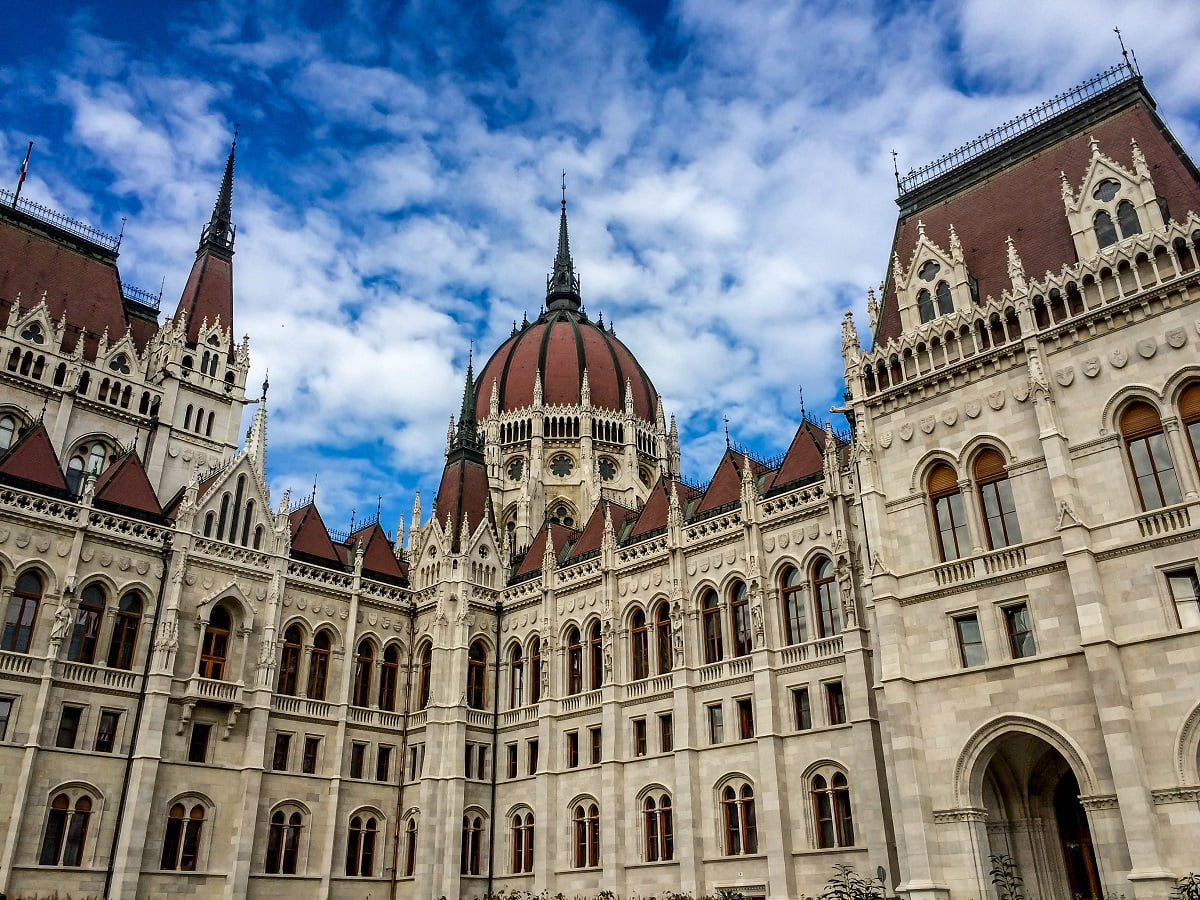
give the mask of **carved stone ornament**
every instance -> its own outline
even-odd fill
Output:
[[[943,413],[942,418],[943,423],[948,426],[953,426],[958,421],[958,410],[955,408],[951,408]]]
[[[1030,395],[1031,391],[1030,385],[1027,382],[1013,387],[1012,391],[1014,398],[1019,402],[1023,403],[1027,401]]]
[[[904,423],[898,429],[901,439],[907,442],[911,439],[914,430],[911,423]]]
[[[888,430],[880,433],[878,438],[880,446],[884,449],[888,449],[892,445],[893,437],[892,431]]]
[[[772,552],[775,548],[775,537],[765,537],[763,541],[763,547],[766,552]]]
[[[1101,367],[1101,363],[1099,357],[1091,357],[1084,361],[1081,368],[1085,376],[1089,378],[1094,378],[1099,374]]]
[[[788,534],[785,532],[778,535],[778,545],[781,549],[785,549],[788,547],[791,540]],[[770,547],[766,547],[769,551],[774,549],[774,542]]]
[[[1137,342],[1136,349],[1139,355],[1144,358],[1148,359],[1154,356],[1157,350],[1157,344],[1154,338],[1147,338]]]
[[[1166,334],[1166,341],[1169,346],[1174,349],[1180,349],[1185,345],[1187,338],[1185,329],[1181,328],[1170,329]]]
[[[1074,368],[1070,366],[1055,371],[1055,379],[1061,386],[1066,387],[1072,384],[1074,380]]]
[[[981,403],[976,400],[968,402],[965,406],[965,413],[967,417],[973,419],[978,417],[981,412]],[[1001,401],[1003,403],[1003,394],[1000,393]]]
[[[936,424],[935,416],[923,416],[919,422],[922,433],[931,434]]]
[[[1113,367],[1120,369],[1124,367],[1128,361],[1128,352],[1123,348],[1118,347],[1111,351],[1109,355],[1109,360]]]

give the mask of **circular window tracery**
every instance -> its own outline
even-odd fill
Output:
[[[614,461],[607,457],[601,457],[598,464],[599,472],[600,476],[603,481],[610,481],[616,477],[617,471],[617,467]]]
[[[940,271],[941,267],[938,263],[932,260],[927,260],[921,267],[918,272],[918,276],[924,281],[931,282],[937,275]]]
[[[565,477],[570,475],[574,468],[573,460],[567,454],[559,454],[551,459],[550,469],[553,474],[558,477]]]
[[[513,481],[520,481],[524,472],[524,461],[522,457],[516,457],[509,462],[507,468],[507,474],[509,479]]]
[[[1115,197],[1119,190],[1120,186],[1118,182],[1112,179],[1105,179],[1098,184],[1093,193],[1094,199],[1104,202],[1110,201]]]

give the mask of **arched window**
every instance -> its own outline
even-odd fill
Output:
[[[12,445],[16,432],[16,422],[13,416],[9,415],[0,416],[0,451],[6,450]]]
[[[539,703],[541,698],[542,662],[540,647],[540,639],[536,636],[529,641],[529,672],[530,682],[529,695],[531,703]]]
[[[470,647],[468,653],[467,696],[467,705],[474,709],[484,709],[486,698],[486,677],[487,655],[486,649],[482,641],[476,640]]]
[[[33,572],[26,572],[17,578],[17,583],[8,605],[0,649],[21,653],[28,653],[30,645],[36,616],[43,591],[43,585],[40,576]]]
[[[352,705],[360,707],[368,707],[370,703],[372,672],[374,661],[374,649],[370,642],[364,639],[359,644],[356,651]]]
[[[818,637],[825,638],[841,633],[841,607],[833,564],[829,558],[823,557],[815,563],[812,572],[812,590],[816,603]]]
[[[428,707],[430,699],[432,650],[431,645],[426,644],[421,654],[420,661],[420,666],[418,700],[418,709],[424,709]]]
[[[1117,242],[1117,233],[1111,215],[1105,210],[1100,210],[1095,214],[1093,222],[1098,245],[1101,249]]]
[[[280,666],[277,683],[277,692],[286,695],[295,695],[298,688],[298,679],[302,649],[302,637],[300,629],[297,625],[292,625],[284,631]]]
[[[94,662],[99,632],[103,619],[105,604],[105,595],[99,585],[91,584],[83,589],[68,650],[68,659],[75,662],[90,663]]]
[[[141,597],[137,592],[129,592],[122,597],[119,603],[111,637],[108,658],[108,667],[127,670],[132,668],[143,605]]]
[[[733,657],[747,656],[753,649],[748,595],[748,590],[745,582],[737,581],[731,590],[730,595],[730,612],[733,637]]]
[[[331,639],[328,630],[320,630],[314,637],[308,676],[307,695],[310,699],[325,700],[328,681],[329,661],[331,653]]]
[[[667,602],[661,602],[657,608],[655,614],[655,631],[658,673],[666,674],[672,671],[673,665],[673,642],[672,625],[669,606]]]
[[[227,662],[232,623],[229,613],[224,606],[213,606],[202,641],[199,673],[200,677],[219,680],[223,679]]]
[[[953,302],[949,286],[946,281],[939,281],[936,287],[936,295],[938,311],[938,315],[945,315],[953,312]]]
[[[750,784],[744,783],[739,787],[731,784],[724,788],[721,795],[721,802],[724,823],[725,851],[726,855],[757,854],[757,831],[753,789]]]
[[[631,620],[630,646],[631,650],[631,675],[634,680],[647,678],[650,674],[649,661],[649,636],[645,613],[640,609],[636,609]]]
[[[572,626],[568,631],[566,636],[567,654],[567,692],[571,695],[580,693],[583,689],[583,647],[580,633],[578,627]]]
[[[481,816],[475,815],[468,815],[463,817],[462,828],[462,839],[460,857],[460,873],[466,875],[477,875],[481,873],[481,851],[483,824]]]
[[[1137,213],[1132,203],[1127,200],[1122,200],[1117,207],[1117,219],[1122,239],[1138,234],[1142,231]]]
[[[975,460],[974,473],[986,522],[989,548],[996,549],[1021,542],[1021,536],[1010,484],[1003,456],[996,450],[989,448],[981,452]]]
[[[509,656],[510,684],[509,709],[517,709],[525,704],[525,686],[524,682],[525,670],[520,644],[514,644],[510,650]]]
[[[184,802],[174,803],[169,812],[165,829],[160,868],[166,870],[195,871],[198,865],[200,846],[206,810],[202,804],[192,803],[190,810]]]
[[[789,567],[784,574],[781,586],[785,642],[790,645],[808,641],[806,610],[803,591],[804,583],[800,573],[795,567]]]
[[[79,867],[82,863],[93,804],[92,799],[86,795],[77,796],[72,803],[72,797],[66,792],[56,795],[51,802],[39,855],[39,865],[52,866]]]
[[[304,819],[303,815],[298,811],[281,810],[274,811],[270,819],[265,869],[268,874],[296,874]]]
[[[647,796],[643,802],[643,818],[645,841],[645,860],[649,862],[673,860],[673,825],[671,799],[666,793],[656,797],[652,795]]]
[[[1179,502],[1183,499],[1157,410],[1148,403],[1139,401],[1129,405],[1120,416],[1120,430],[1124,440],[1129,461],[1135,477],[1140,501],[1143,509],[1149,510]]]
[[[918,292],[917,301],[919,314],[921,323],[928,322],[935,318],[935,314],[932,296],[929,290],[923,289]]]
[[[938,548],[941,559],[947,561],[957,559],[969,551],[970,546],[962,497],[955,470],[945,463],[939,463],[930,471],[927,481],[927,487],[937,528]]]
[[[597,867],[599,863],[599,814],[597,804],[585,801],[577,804],[573,812],[574,836],[574,866],[578,868]]]
[[[1179,405],[1179,412],[1181,420],[1187,432],[1195,464],[1200,465],[1200,383],[1196,383],[1187,387],[1180,396]]]
[[[719,601],[716,592],[710,589],[703,595],[701,604],[702,610],[702,620],[705,644],[705,663],[713,663],[723,659],[723,650],[722,629],[720,617]]]
[[[590,688],[594,690],[601,687],[603,683],[603,645],[601,633],[601,627],[599,621],[594,621],[589,629]]]
[[[512,838],[512,863],[511,867],[513,873],[529,873],[533,871],[534,837],[534,818],[531,812],[523,814],[519,812],[513,815],[511,820]]]
[[[845,774],[839,771],[817,773],[811,780],[811,789],[816,828],[817,848],[849,847],[854,845],[853,823],[848,784]]]
[[[408,820],[405,827],[404,865],[402,871],[404,876],[409,877],[413,876],[415,872],[415,863],[419,830],[416,816],[412,816]]]
[[[396,706],[399,666],[399,647],[393,642],[386,648],[383,656],[379,689],[379,708],[388,711],[394,711]]]
[[[347,876],[372,877],[376,842],[378,831],[378,820],[373,816],[356,815],[351,820],[347,847],[346,870]]]
[[[84,460],[78,456],[73,456],[68,462],[65,475],[69,492],[73,495],[78,495],[84,467]]]

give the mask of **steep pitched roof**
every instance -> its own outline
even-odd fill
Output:
[[[533,539],[529,549],[513,574],[514,578],[532,574],[541,570],[543,566],[547,531],[551,534],[556,557],[556,560],[562,560],[572,551],[571,545],[580,535],[579,531],[550,520],[546,520]]]
[[[741,496],[741,473],[743,466],[750,465],[756,478],[771,471],[768,467],[732,449],[727,449],[721,460],[703,497],[692,512],[698,514],[739,500]]]
[[[660,478],[651,491],[641,511],[629,532],[626,538],[632,540],[648,532],[667,525],[670,505],[670,501],[664,480]]]
[[[435,514],[438,522],[444,525],[449,515],[452,531],[452,548],[455,553],[460,551],[460,535],[463,517],[467,517],[469,527],[473,532],[486,517],[494,524],[494,516],[488,501],[490,488],[485,467],[482,463],[466,457],[461,457],[446,464],[436,499]]]
[[[158,500],[139,456],[135,451],[130,451],[108,466],[97,479],[94,489],[94,497],[96,505],[112,507],[117,511],[145,515],[157,519],[163,517],[163,510]]]
[[[311,502],[290,513],[289,518],[292,537],[291,544],[292,555],[308,559],[319,563],[341,567],[345,565],[345,558],[335,547],[315,503]]]
[[[377,521],[361,527],[350,534],[345,544],[351,555],[355,554],[358,541],[362,539],[364,547],[363,565],[364,573],[382,580],[392,582],[401,582],[406,580],[406,575],[395,555],[392,543]]]
[[[25,487],[41,492],[66,497],[70,492],[59,461],[44,424],[40,421],[32,426],[14,443],[0,460],[0,481],[20,487]]]
[[[823,471],[824,462],[825,434],[824,430],[805,418],[800,424],[782,463],[770,482],[770,488],[780,487],[796,482]]]

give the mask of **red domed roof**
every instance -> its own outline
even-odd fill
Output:
[[[542,372],[544,405],[580,405],[583,370],[587,369],[592,406],[621,412],[623,408],[626,378],[631,382],[634,414],[651,423],[656,421],[658,395],[648,377],[627,347],[612,334],[574,309],[549,309],[535,322],[524,327],[502,344],[483,368],[476,384],[476,415],[481,421],[488,416],[494,381],[499,386],[499,412],[532,406],[537,372]]]

